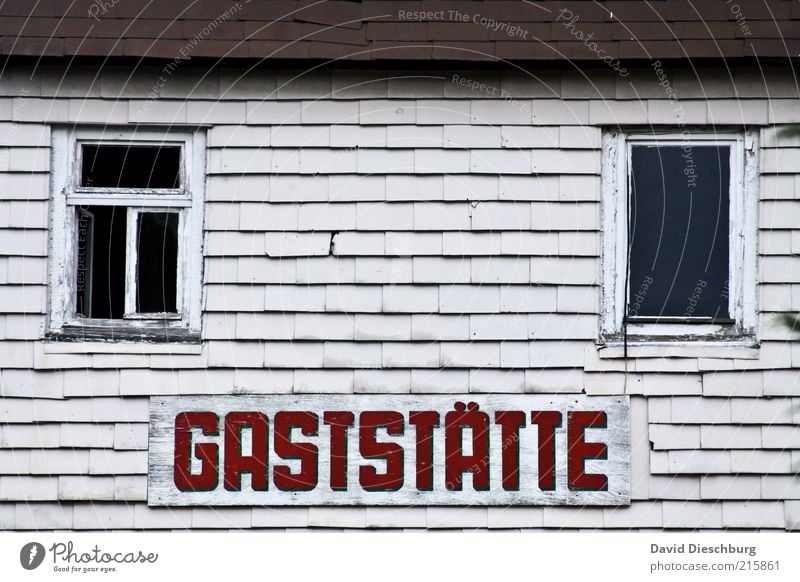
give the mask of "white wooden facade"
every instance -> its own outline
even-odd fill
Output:
[[[676,68],[665,71],[683,112],[681,120],[650,67],[641,67],[624,79],[608,69],[486,70],[242,69],[226,66],[200,70],[184,62],[163,85],[159,100],[147,100],[162,71],[157,68],[113,66],[103,68],[14,65],[0,88],[0,529],[366,528],[580,528],[799,529],[800,520],[800,345],[778,320],[780,313],[800,310],[800,138],[780,135],[775,126],[800,122],[798,83],[789,68]],[[293,393],[445,394],[506,393],[629,395],[631,420],[630,507],[147,507],[149,396]],[[635,127],[673,130],[682,125],[705,131],[754,133],[758,137],[756,311],[757,346],[682,342],[628,347],[598,347],[603,298],[602,155],[604,130]],[[205,128],[207,141],[203,249],[201,344],[47,342],[53,166],[64,161],[50,159],[54,126],[127,128],[136,123],[174,129]],[[455,75],[483,83],[483,91],[453,81]]]

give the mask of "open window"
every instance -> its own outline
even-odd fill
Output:
[[[55,339],[110,339],[160,341],[198,341],[200,324],[202,212],[204,175],[204,136],[199,132],[175,132],[62,128],[53,131],[53,192],[49,335]]]
[[[604,240],[602,340],[612,343],[619,341],[648,342],[691,340],[749,343],[755,341],[756,315],[756,260],[757,146],[755,133],[704,133],[700,132],[660,133],[610,132],[604,138],[603,191]]]

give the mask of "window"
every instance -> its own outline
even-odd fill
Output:
[[[165,341],[199,340],[200,318],[202,217],[205,140],[200,132],[187,132],[62,128],[53,130],[53,192],[49,336],[55,339],[108,339]]]
[[[628,341],[693,340],[751,342],[755,339],[756,315],[756,258],[757,146],[755,133],[694,133],[686,131],[675,134],[611,132],[604,136],[603,192],[604,242],[602,332],[605,342]]]

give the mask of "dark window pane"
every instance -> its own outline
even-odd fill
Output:
[[[82,145],[82,154],[81,187],[129,188],[168,188],[172,189],[180,187],[180,158],[181,148],[177,146],[163,146],[91,145]]]
[[[729,320],[728,299],[729,253],[729,216],[730,148],[726,146],[642,146],[633,146],[631,158],[631,190],[629,220],[629,276],[628,317],[702,317],[722,321]]]
[[[76,209],[78,226],[77,245],[76,314],[87,318],[120,319],[124,317],[126,254],[126,219],[127,209],[123,207],[101,206],[84,206]]]
[[[137,273],[137,288],[136,309],[137,313],[177,313],[176,298],[179,214],[175,213],[156,212],[139,214],[137,237],[138,258]]]

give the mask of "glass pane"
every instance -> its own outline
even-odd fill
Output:
[[[136,313],[177,313],[176,287],[177,283],[178,233],[179,213],[160,212],[139,213],[137,236],[138,255]]]
[[[629,220],[629,276],[628,317],[646,316],[651,317],[712,318],[716,320],[729,320],[728,297],[729,273],[729,216],[730,148],[726,146],[642,146],[633,146],[631,157],[631,190]]]
[[[128,188],[165,188],[174,189],[180,187],[180,146],[163,146],[91,145],[82,145],[81,187]]]
[[[76,295],[75,302],[77,315],[88,318],[122,319],[124,315],[126,257],[126,219],[127,209],[123,207],[99,206],[83,206],[76,209],[78,230],[77,235]]]

